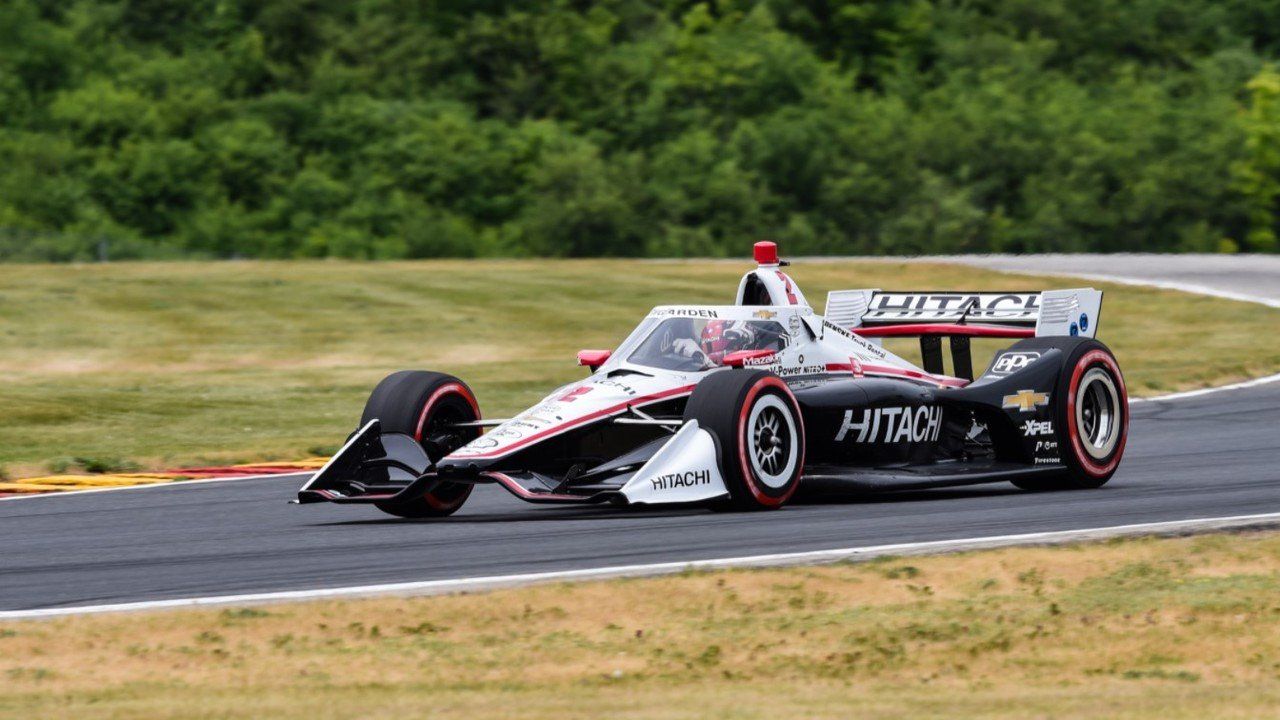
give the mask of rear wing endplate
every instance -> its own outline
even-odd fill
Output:
[[[995,292],[883,291],[875,289],[833,291],[828,294],[824,318],[833,324],[869,335],[957,335],[1007,337],[1042,336],[1073,336],[1094,337],[1097,331],[1103,293],[1091,287],[1037,292]]]

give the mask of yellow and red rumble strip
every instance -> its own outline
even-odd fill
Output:
[[[165,483],[195,479],[230,478],[263,475],[296,473],[319,469],[328,458],[308,458],[300,461],[255,463],[224,466],[185,468],[159,472],[120,473],[87,475],[65,474],[17,479],[12,481],[0,481],[0,497],[8,496]]]

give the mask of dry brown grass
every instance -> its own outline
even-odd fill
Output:
[[[1274,717],[1280,705],[1280,534],[1261,534],[1018,549],[812,568],[702,573],[656,579],[546,586],[463,596],[312,603],[225,610],[181,611],[0,624],[0,716],[19,718],[198,718],[588,717],[822,717],[1177,718]]]

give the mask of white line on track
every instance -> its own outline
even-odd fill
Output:
[[[1029,270],[1003,269],[999,272],[1035,276],[1076,278],[1094,281],[1177,291],[1263,305],[1271,308],[1280,309],[1280,300],[1215,288],[1203,285],[1171,281],[1163,281],[1102,274]]]
[[[442,580],[394,583],[307,590],[199,597],[73,607],[43,608],[0,612],[0,620],[46,619],[73,615],[319,600],[388,596],[421,596],[483,591],[559,582],[603,580],[625,577],[650,577],[690,571],[738,568],[758,568],[863,561],[886,556],[949,553],[1017,546],[1036,546],[1149,535],[1175,536],[1224,531],[1239,531],[1280,527],[1280,513],[1161,522],[1083,529],[787,553],[759,555],[720,559],[617,566],[587,569]]]

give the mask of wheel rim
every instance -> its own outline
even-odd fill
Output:
[[[793,476],[797,462],[796,452],[798,437],[795,420],[790,409],[782,399],[772,394],[765,394],[760,397],[749,415],[747,441],[749,445],[748,454],[753,472],[762,484],[774,490],[785,487]]]
[[[1095,367],[1087,371],[1080,382],[1076,392],[1074,421],[1084,451],[1095,460],[1102,460],[1109,456],[1114,449],[1119,438],[1121,425],[1119,393],[1110,375],[1103,368]]]

